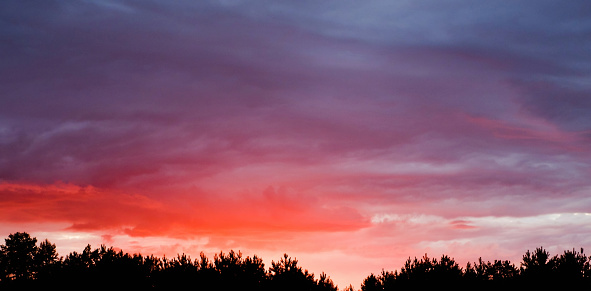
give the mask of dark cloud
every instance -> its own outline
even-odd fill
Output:
[[[525,81],[515,84],[523,90],[523,109],[543,118],[553,123],[567,131],[578,132],[584,134],[591,130],[591,119],[587,113],[591,110],[591,100],[589,97],[589,87],[581,84],[569,84],[572,82],[577,82],[579,76],[573,76],[572,79],[564,78],[563,80],[549,81],[540,80],[536,81]]]
[[[426,199],[489,199],[491,195],[541,197],[568,195],[579,197],[588,184],[589,158],[589,57],[588,53],[590,25],[585,2],[536,1],[479,3],[453,1],[448,4],[405,1],[274,2],[224,1],[220,2],[90,1],[70,3],[58,1],[21,2],[4,0],[0,7],[0,85],[3,90],[0,100],[0,172],[0,180],[34,184],[61,181],[110,189],[153,189],[161,195],[196,185],[207,189],[211,195],[229,195],[272,185],[288,185],[322,197],[347,193],[355,197],[369,197],[365,206],[402,200],[417,194]],[[91,228],[91,224],[74,224],[73,229]],[[352,202],[333,202],[339,210]],[[547,206],[540,213],[555,211]]]
[[[313,258],[344,287],[356,276],[400,266],[409,255],[446,253],[463,262],[481,257],[519,259],[525,249],[539,246],[582,247],[589,244],[590,111],[591,17],[588,1],[391,1],[109,1],[4,1],[0,5],[0,230],[42,229],[58,245],[82,244],[71,250],[80,251],[94,235],[95,241],[174,255],[178,251],[197,255],[201,249],[248,248],[266,253],[291,251]]]

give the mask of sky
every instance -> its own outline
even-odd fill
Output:
[[[267,267],[286,253],[315,275],[326,272],[341,289],[351,284],[357,288],[368,274],[400,269],[407,258],[447,254],[464,266],[468,261],[506,259],[519,266],[522,254],[541,246],[554,255],[571,248],[591,249],[591,3],[587,1],[459,1],[264,1],[229,0],[217,1],[128,1],[124,0],[34,1],[1,0],[0,6],[0,236],[23,231],[56,244],[61,255],[106,243],[130,253],[173,257],[182,252],[195,257],[233,250],[263,258]]]

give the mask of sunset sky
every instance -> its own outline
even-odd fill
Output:
[[[0,239],[20,230],[55,243],[61,256],[90,246],[111,245],[127,252],[170,257],[182,252],[195,257],[233,250],[262,257],[267,267],[286,253],[317,276],[324,270],[342,289],[350,284],[357,288],[370,273],[399,269],[408,257],[449,255],[464,266],[467,261],[507,259],[518,265],[524,252],[542,246],[553,255],[566,249],[591,248],[591,1],[576,1],[245,1],[235,0],[213,1],[34,1],[0,0]]]

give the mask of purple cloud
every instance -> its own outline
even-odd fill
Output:
[[[139,196],[164,205],[182,205],[183,198],[215,206],[230,201],[258,201],[270,208],[245,225],[245,229],[275,214],[282,200],[298,206],[300,215],[319,218],[328,237],[341,230],[377,240],[375,245],[401,244],[399,252],[458,246],[463,239],[477,251],[491,236],[504,244],[498,247],[487,245],[494,254],[535,239],[562,246],[574,241],[550,239],[550,235],[516,237],[521,228],[502,229],[498,227],[512,217],[527,224],[528,231],[546,228],[552,215],[568,216],[550,234],[567,237],[570,231],[582,237],[584,213],[588,213],[591,165],[589,95],[591,19],[585,1],[537,1],[480,3],[391,1],[285,2],[217,1],[197,2],[126,1],[34,2],[3,1],[0,5],[0,140],[0,182],[25,187],[50,187],[61,180],[77,187],[93,186],[109,198],[120,196],[127,201]],[[38,209],[49,206],[55,222],[70,225],[69,231],[104,231],[93,222],[75,221],[72,208],[55,208],[54,199],[45,204],[33,200],[24,200]],[[120,229],[126,222],[135,225],[126,235],[141,236],[149,232],[148,223],[122,215],[108,226]],[[285,220],[279,220],[295,232],[313,225],[315,220]],[[389,227],[407,229],[415,225],[408,237],[394,239]],[[413,216],[438,220],[432,225],[419,224]],[[0,206],[9,209],[17,196],[11,194]],[[117,234],[99,233],[106,241],[117,242]],[[446,242],[439,246],[430,234],[436,234]],[[311,247],[301,242],[294,248],[309,251]],[[151,234],[172,235],[161,228]],[[173,217],[176,222],[192,216]],[[250,237],[239,238],[254,245]],[[381,223],[366,223],[381,217]],[[212,244],[226,238],[212,238]]]

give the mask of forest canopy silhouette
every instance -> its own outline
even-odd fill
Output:
[[[286,254],[267,269],[259,256],[244,257],[240,251],[220,252],[211,259],[201,253],[199,258],[193,259],[183,253],[171,258],[131,254],[103,245],[93,250],[89,244],[80,252],[72,252],[63,258],[58,255],[55,245],[46,239],[38,243],[37,239],[24,232],[16,232],[8,236],[0,247],[0,290],[40,287],[44,288],[77,289],[130,288],[134,290],[175,290],[179,289],[202,290],[289,290],[337,291],[337,287],[326,273],[321,273],[318,277],[298,265],[298,261]],[[364,279],[360,287],[361,291],[415,289],[424,290],[446,287],[464,290],[477,288],[483,290],[503,289],[510,290],[544,288],[591,288],[591,272],[590,259],[583,251],[567,250],[552,257],[542,246],[524,254],[518,266],[506,260],[483,261],[480,257],[476,262],[468,263],[463,268],[451,257],[443,254],[439,259],[430,257],[426,254],[420,258],[408,259],[400,270],[382,272],[376,275],[372,273]],[[340,290],[352,291],[357,289],[350,285]]]

